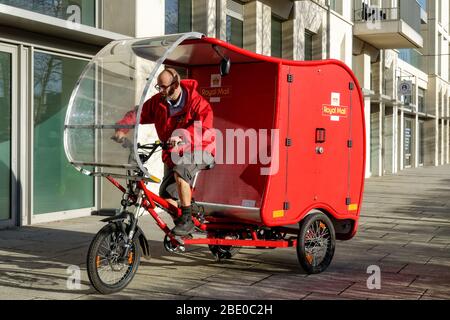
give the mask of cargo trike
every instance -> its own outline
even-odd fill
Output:
[[[90,281],[99,292],[107,294],[119,291],[128,285],[137,271],[142,256],[150,258],[150,249],[144,232],[138,225],[139,217],[148,213],[164,233],[163,245],[167,251],[182,254],[189,245],[207,245],[216,260],[231,259],[242,248],[295,248],[300,266],[309,274],[321,273],[331,264],[337,240],[349,240],[356,234],[363,193],[365,166],[365,125],[363,97],[356,77],[344,63],[336,60],[312,61],[293,61],[264,56],[237,47],[217,39],[192,32],[151,38],[114,41],[98,53],[87,66],[76,85],[69,103],[64,130],[65,151],[69,162],[82,173],[89,176],[106,178],[122,193],[120,208],[103,220],[106,224],[93,239],[87,256],[87,269]],[[150,125],[142,125],[139,120],[144,103],[155,93],[156,76],[166,66],[176,68],[184,77],[198,81],[198,91],[210,104],[214,113],[214,128],[221,142],[216,155],[216,163],[197,174],[192,185],[195,231],[187,236],[177,236],[172,233],[166,218],[176,220],[181,214],[181,210],[158,195],[161,171],[159,151],[167,147],[166,141],[159,141]],[[136,108],[136,124],[118,124],[118,120],[132,107]],[[116,131],[126,129],[129,135],[119,143],[111,139]]]

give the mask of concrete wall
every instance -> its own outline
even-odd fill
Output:
[[[264,55],[271,55],[271,8],[259,1],[255,1],[244,5],[244,36],[243,40],[245,49]]]
[[[145,37],[156,36],[164,34],[165,18],[165,0],[108,0],[103,2],[102,13],[102,27],[107,30],[133,37]]]
[[[353,27],[349,20],[343,19],[343,17],[334,13],[330,14],[330,30],[333,30],[330,33],[330,58],[340,60],[347,64],[350,67],[352,67],[352,54],[353,34],[352,36]],[[344,3],[350,3],[348,0]]]
[[[103,2],[102,13],[102,22],[101,24],[103,29],[122,34],[130,36],[134,36],[136,31],[135,26],[136,0],[108,0]]]
[[[200,32],[210,37],[216,37],[217,27],[216,20],[217,8],[216,6],[217,4],[215,0],[197,0],[193,2],[193,20],[192,22],[194,31]],[[222,1],[224,4],[226,2]]]
[[[283,34],[284,38],[283,47],[283,58],[295,60],[304,60],[305,56],[305,31],[307,30],[314,33],[313,44],[313,59],[326,59],[326,46],[326,12],[325,8],[311,1],[295,1],[293,9],[293,20],[283,23]]]

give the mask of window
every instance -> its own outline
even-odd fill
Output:
[[[10,214],[11,210],[10,204],[11,194],[11,124],[11,62],[12,58],[10,53],[4,52],[0,52],[0,108],[2,115],[0,118],[0,194],[0,220],[7,220],[11,218]]]
[[[382,93],[385,95],[389,95],[388,88],[388,80],[389,82],[388,76],[389,72],[389,68],[385,67],[384,66],[384,70],[382,80]]]
[[[226,0],[226,41],[236,46],[243,47],[243,24],[244,8],[241,2],[232,0]]]
[[[307,30],[305,32],[305,42],[304,47],[305,49],[304,60],[308,61],[313,60],[313,42],[314,34],[311,32]]]
[[[4,4],[46,15],[66,20],[68,20],[90,26],[95,26],[95,13],[96,1],[78,0],[0,0],[0,4]]]
[[[425,71],[424,67],[423,66],[423,55],[418,51],[414,49],[399,49],[399,58],[404,61],[419,69],[423,71]]]
[[[336,11],[337,5],[337,0],[330,0],[330,8],[335,11]]]
[[[403,98],[403,102],[406,108],[411,109],[411,105],[413,102],[412,95],[406,95],[402,96]]]
[[[87,63],[87,61],[40,52],[35,52],[34,57],[34,147],[33,153],[34,173],[34,214],[39,214],[94,207],[94,182],[91,177],[83,176],[72,167],[66,159],[63,144],[63,128],[68,102],[76,82]]]
[[[419,120],[419,127],[418,125],[419,131],[419,141],[418,146],[419,150],[418,154],[419,158],[418,161],[419,165],[423,165],[424,164],[425,154],[425,123],[422,119],[420,122]]]
[[[182,33],[192,31],[192,0],[165,0],[165,34],[171,34]]]
[[[427,9],[427,0],[417,0],[417,1],[421,7],[422,9],[426,11]]]
[[[442,51],[442,34],[439,34],[438,37],[438,52],[437,57],[438,63],[437,70],[437,74],[442,76],[442,55],[441,57]]]
[[[330,0],[330,6],[331,10],[332,10],[342,15],[343,13],[343,0]]]
[[[228,42],[239,47],[243,47],[243,21],[227,15],[226,22],[226,28],[227,42]]]
[[[436,0],[436,2],[438,13],[438,23],[442,23],[442,17],[443,5],[442,0]]]
[[[425,90],[421,88],[419,88],[418,91],[418,112],[425,113]]]
[[[282,21],[272,16],[271,27],[271,52],[272,56],[281,58],[282,56]]]

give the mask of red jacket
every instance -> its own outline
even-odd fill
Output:
[[[184,138],[187,144],[182,147],[185,153],[187,149],[194,150],[198,149],[207,150],[214,156],[215,154],[215,136],[213,131],[209,134],[204,134],[206,130],[213,128],[213,112],[209,102],[204,99],[197,91],[198,84],[196,80],[181,80],[181,85],[187,93],[186,101],[184,108],[181,112],[170,117],[169,107],[164,98],[158,93],[144,103],[142,111],[140,124],[155,124],[156,129],[159,139],[164,142],[168,141],[175,129],[185,129],[189,132],[189,136]],[[136,111],[130,111],[117,124],[132,124],[136,123]],[[196,137],[195,142],[202,144],[195,148],[194,143],[194,121],[201,121],[202,129],[201,136]],[[170,166],[173,166],[170,155],[173,150],[164,150],[162,156],[163,162]],[[128,130],[121,129],[126,133]]]

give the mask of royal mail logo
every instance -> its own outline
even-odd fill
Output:
[[[225,97],[229,97],[231,94],[231,87],[218,87],[216,88],[201,88],[200,91],[201,95],[206,98],[219,97],[217,98]]]
[[[323,105],[323,107],[322,112],[323,116],[337,117],[347,117],[348,115],[348,107],[344,106],[337,106],[327,105]]]

